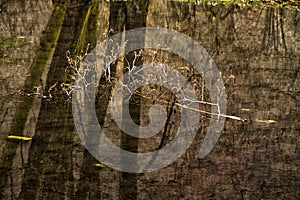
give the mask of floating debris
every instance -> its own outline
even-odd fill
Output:
[[[166,47],[162,47],[162,48],[159,49],[165,51],[170,51],[170,48]]]
[[[268,123],[268,124],[277,122],[274,120],[269,120],[271,119],[267,120],[258,120],[258,119],[254,121],[262,123]]]
[[[93,164],[97,167],[102,167],[102,168],[106,166],[100,163],[96,163],[98,164]]]
[[[241,108],[242,111],[250,111],[250,109],[246,108]]]
[[[65,87],[69,87],[73,85],[70,83],[63,83],[64,88]]]
[[[189,67],[187,66],[181,66],[177,68],[180,70],[189,70]]]
[[[20,136],[10,135],[6,137],[9,139],[13,139],[27,141],[31,141],[32,139],[33,138],[22,136]]]
[[[25,36],[23,36],[21,35],[16,37],[19,39],[23,39],[27,37]]]

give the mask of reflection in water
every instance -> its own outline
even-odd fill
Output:
[[[110,4],[100,1],[92,1],[86,4],[79,1],[54,1],[50,3],[30,0],[23,3],[16,1],[6,1],[1,7],[0,29],[4,33],[0,38],[1,84],[0,121],[1,130],[0,149],[0,196],[5,199],[184,199],[218,199],[225,198],[244,199],[275,199],[279,198],[296,199],[299,195],[299,103],[300,99],[299,46],[300,12],[273,8],[244,7],[229,5],[210,6],[201,4],[153,1],[142,1],[138,3],[114,1]],[[174,163],[163,169],[151,173],[139,174],[121,173],[107,167],[102,167],[82,146],[75,130],[70,102],[67,95],[57,87],[57,92],[52,93],[53,98],[42,99],[37,96],[23,96],[19,98],[19,94],[33,92],[34,86],[39,86],[40,78],[45,86],[44,95],[54,85],[69,84],[72,79],[64,70],[68,64],[65,54],[68,49],[72,55],[80,55],[89,42],[92,49],[107,36],[124,30],[144,26],[158,26],[176,30],[187,35],[200,42],[214,59],[224,80],[228,98],[226,114],[248,120],[244,122],[227,118],[224,130],[219,141],[210,154],[203,159],[198,159],[198,153],[207,129],[209,118],[203,116],[196,139],[187,152]],[[166,106],[169,119],[162,133],[149,140],[132,140],[118,129],[109,112],[105,115],[108,109],[112,86],[103,79],[100,82],[97,106],[98,120],[114,143],[134,151],[149,151],[171,142],[178,125],[178,108],[171,103]],[[155,57],[146,53],[139,63],[148,62],[154,58],[159,62],[166,62],[192,80],[202,82],[201,76],[191,70],[190,65],[177,56],[164,51],[157,51]],[[132,106],[131,114],[137,123],[147,124],[147,106],[154,103],[136,96],[131,102]],[[134,53],[128,55],[112,65],[112,74],[120,77],[124,68],[133,58]],[[8,134],[31,137],[32,141],[7,139]],[[146,92],[155,88],[150,85],[139,91]],[[174,98],[171,94],[166,94],[164,101]],[[210,110],[209,106],[200,109]]]

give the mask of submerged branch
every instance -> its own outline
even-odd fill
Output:
[[[208,111],[192,108],[188,107],[177,102],[175,102],[174,105],[188,109],[192,111],[193,111],[206,115],[215,116],[219,118],[220,117],[236,120],[244,122],[245,122],[249,121],[247,119],[243,119],[239,117],[235,116],[229,115],[218,113],[213,113]],[[153,98],[148,97],[141,94],[137,93],[137,95],[143,98],[150,100],[154,100],[160,102],[160,103],[171,104],[172,102],[167,101],[159,99]],[[212,103],[204,102],[206,104],[210,104]]]

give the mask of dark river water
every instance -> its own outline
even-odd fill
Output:
[[[50,1],[34,0],[2,0],[0,4],[0,98],[0,199],[172,199],[300,199],[300,134],[300,109],[300,12],[294,9],[247,7],[229,4],[213,6],[205,4],[170,1],[107,1],[57,0]],[[196,108],[192,111],[197,113],[195,137],[188,149],[167,165],[154,171],[143,170],[138,173],[125,172],[126,166],[139,169],[138,156],[133,156],[131,160],[108,151],[103,156],[107,161],[96,159],[91,149],[104,148],[111,143],[100,144],[100,136],[94,133],[95,120],[88,116],[74,115],[74,106],[95,97],[92,106],[84,104],[82,109],[94,109],[96,119],[112,144],[125,150],[142,153],[162,149],[172,143],[183,122],[184,108],[179,98],[166,87],[148,83],[138,89],[129,100],[129,118],[124,110],[117,107],[126,101],[114,96],[114,89],[118,80],[135,66],[151,63],[162,66],[170,66],[177,72],[166,79],[173,81],[179,74],[187,80],[184,84],[175,86],[174,91],[183,92],[187,83],[195,92]],[[73,79],[79,80],[75,68],[86,69],[84,56],[110,36],[128,30],[142,27],[158,27],[176,31],[188,37],[207,51],[209,58],[204,65],[204,70],[214,63],[218,72],[216,76],[220,78],[209,83],[213,76],[197,71],[190,61],[205,57],[205,53],[195,51],[197,45],[184,46],[183,42],[172,38],[156,48],[146,48],[146,38],[152,38],[155,45],[164,35],[146,35],[141,39],[144,51],[129,52],[124,56],[116,56],[111,63],[109,55],[118,55],[106,50],[104,62],[110,71],[103,73],[98,84],[94,85],[95,95],[81,94]],[[126,123],[131,118],[136,125],[145,126],[155,119],[162,119],[162,114],[149,109],[154,103],[164,106],[166,121],[156,120],[164,126],[151,138],[135,138],[118,127],[116,116],[123,116],[121,123]],[[224,121],[224,126],[211,151],[203,158],[199,158],[199,153],[206,140],[204,139],[213,122]],[[226,91],[226,109],[219,112],[210,102],[215,103],[208,85],[218,86],[220,79],[225,87],[216,89],[218,95]],[[175,148],[165,157],[152,156],[145,162],[151,165],[159,159],[166,160],[180,149]],[[130,51],[130,35],[125,33],[119,37],[119,41],[127,41],[127,46],[116,51]],[[165,74],[150,68],[143,75],[154,75],[160,78]],[[102,163],[113,161],[120,159],[120,170]],[[178,56],[167,47],[172,44],[183,54]],[[72,95],[77,88],[77,102]],[[97,69],[90,72],[97,74],[102,70]],[[79,133],[88,135],[82,140]],[[83,86],[93,81],[82,82]],[[134,84],[135,77],[129,84]],[[193,126],[186,125],[187,130]]]

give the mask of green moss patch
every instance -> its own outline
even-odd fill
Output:
[[[279,0],[263,0],[265,1],[259,0],[175,0],[173,1],[183,2],[187,2],[202,3],[208,5],[214,6],[222,4],[233,4],[241,6],[254,6],[264,8],[283,8],[300,11],[300,1],[298,0],[287,0],[283,1]]]

